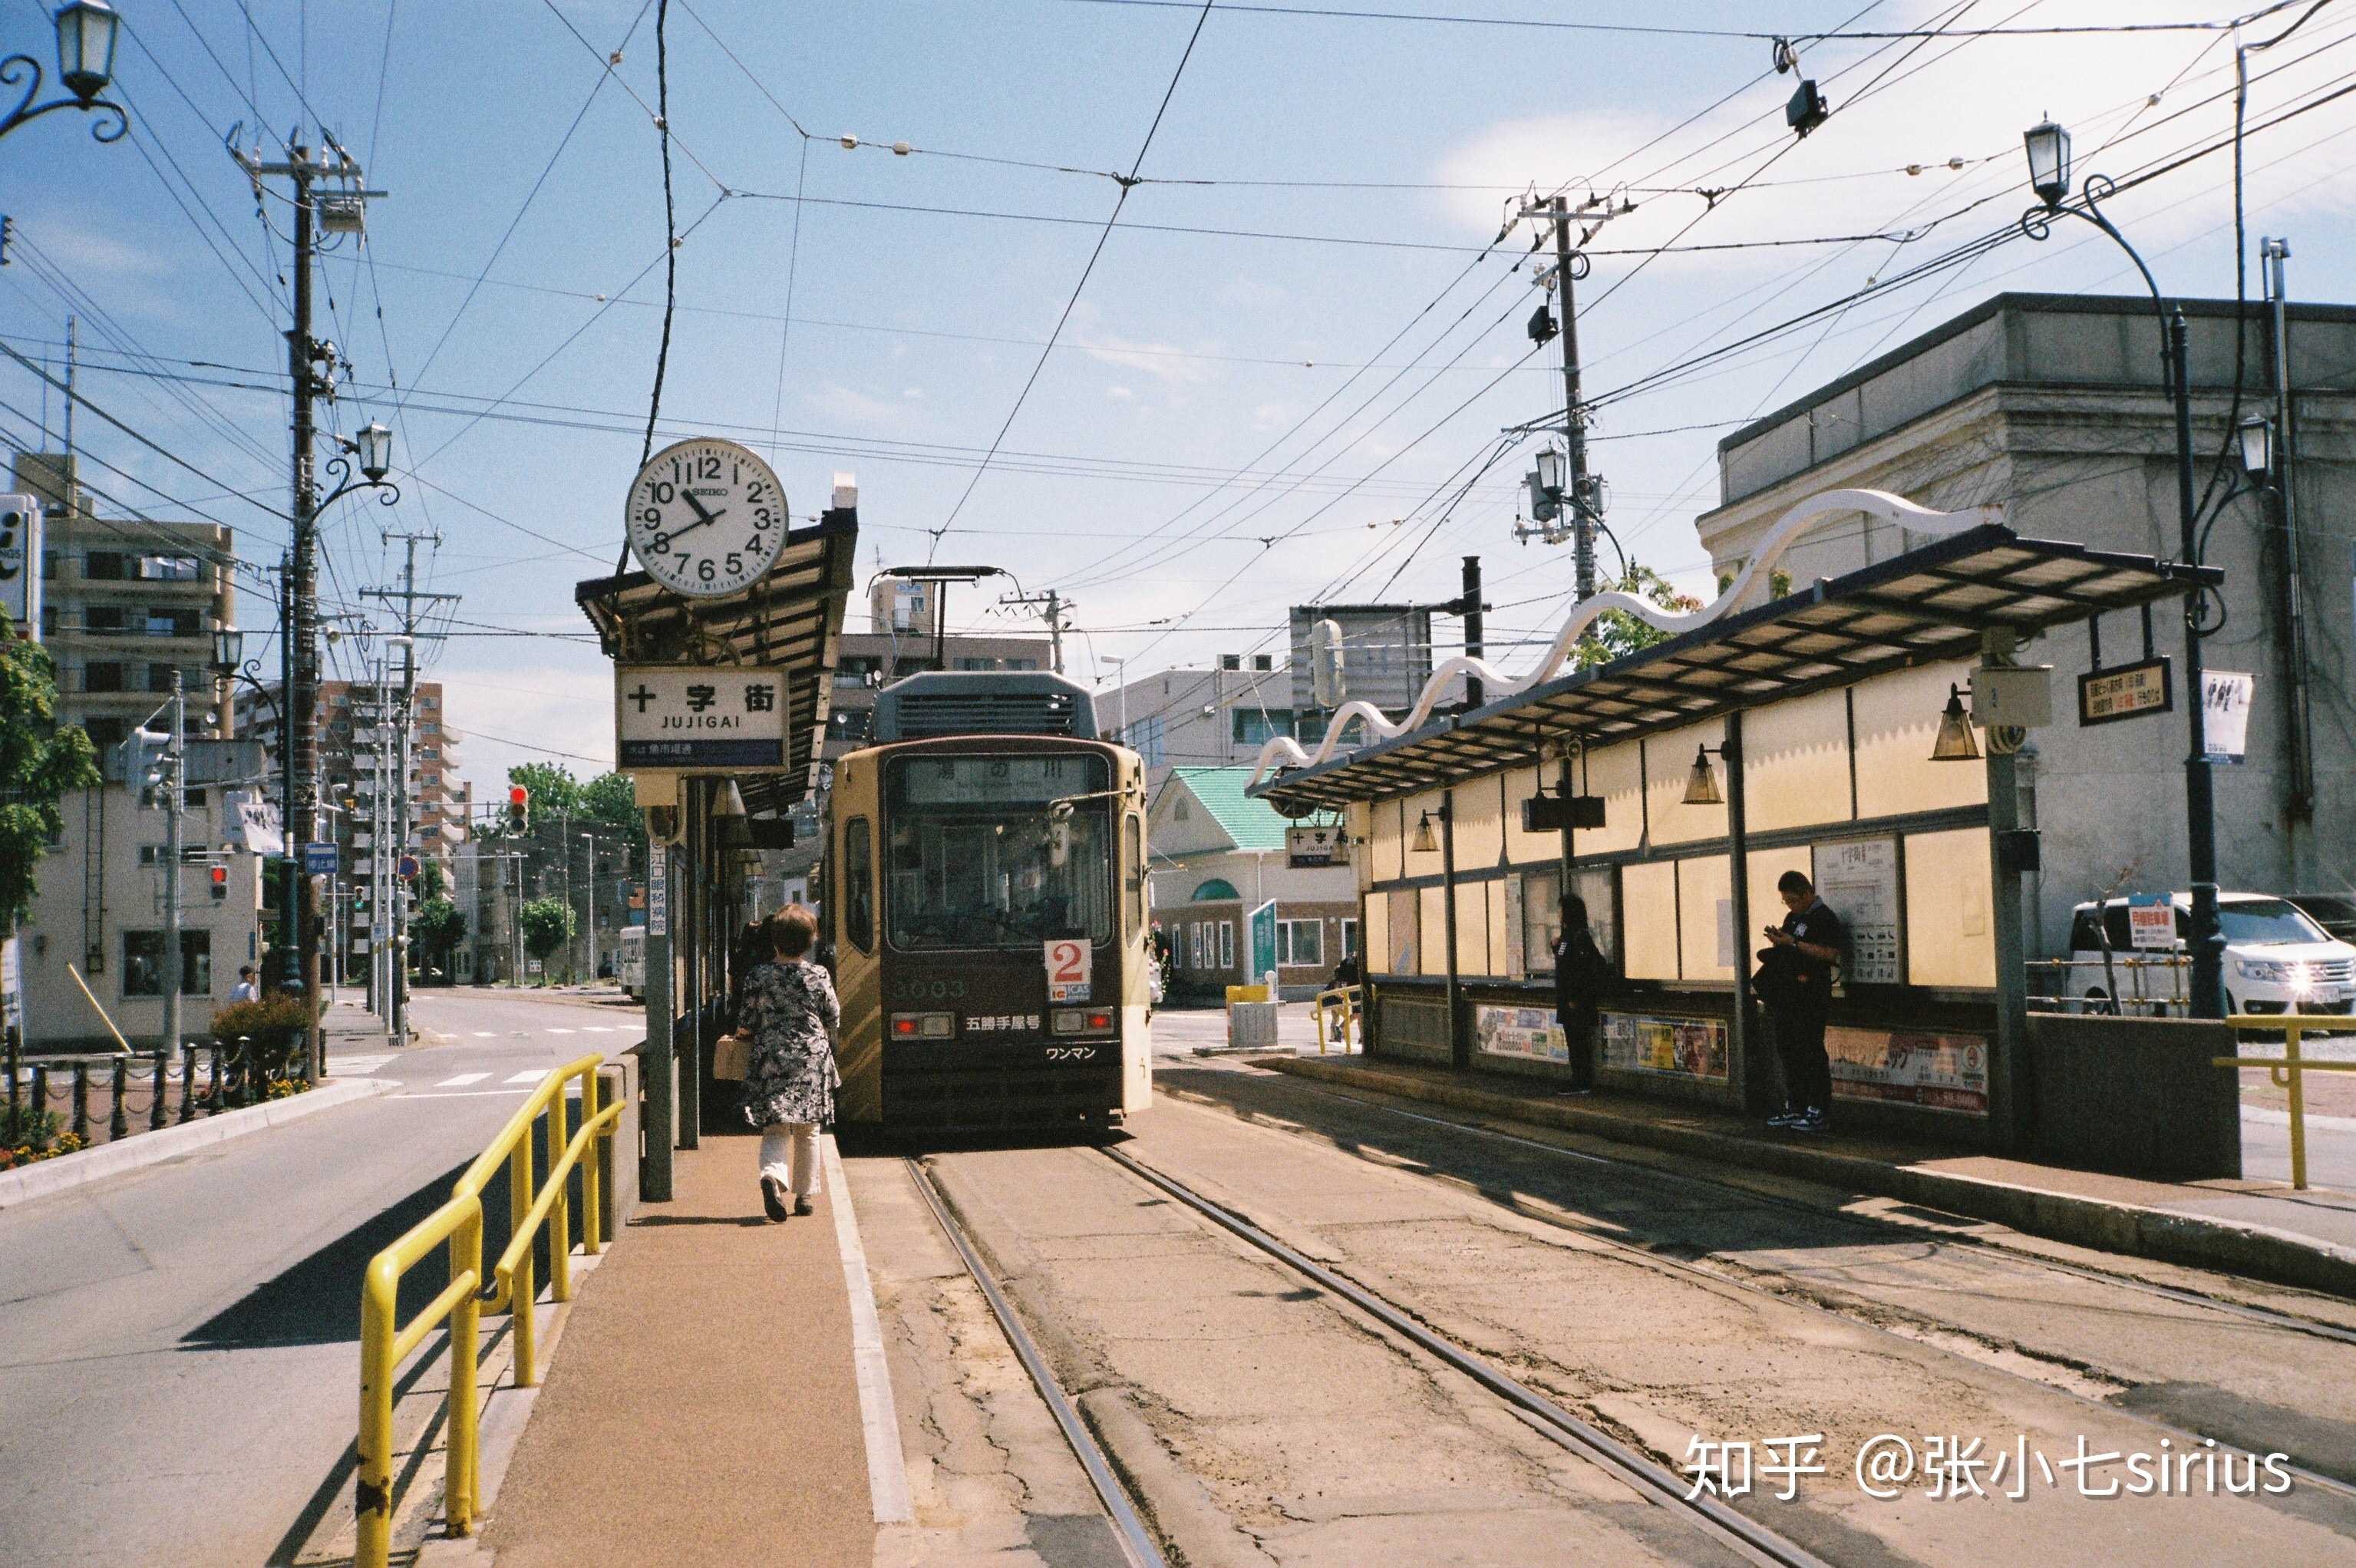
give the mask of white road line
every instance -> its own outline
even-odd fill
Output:
[[[601,1033],[617,1032],[612,1026],[584,1026],[582,1032]]]
[[[544,1032],[551,1034],[561,1035],[570,1035],[576,1032],[571,1028],[552,1027]]]
[[[537,1085],[545,1076],[545,1069],[535,1069],[513,1075],[504,1081],[509,1085],[524,1084]]]
[[[391,1053],[334,1058],[330,1060],[331,1072],[338,1076],[365,1076],[374,1073],[394,1058]]]
[[[474,1072],[461,1074],[437,1083],[434,1087],[442,1089],[460,1088],[485,1080],[491,1076],[488,1072]]]
[[[397,1093],[387,1097],[396,1099],[518,1097],[529,1094],[530,1090],[516,1089],[497,1089],[488,1090],[465,1090],[440,1092],[434,1091]]]
[[[473,1037],[485,1038],[491,1038],[498,1037],[494,1031],[476,1031]]]

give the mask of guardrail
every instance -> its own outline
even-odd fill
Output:
[[[2190,964],[2189,954],[2152,955],[2117,952],[2109,960],[2050,959],[2027,961],[2032,1004],[2054,1004],[2050,1010],[2164,1016],[2187,1010]],[[2036,991],[2041,971],[2059,981],[2050,994]],[[2165,989],[2155,989],[2147,983],[2151,976],[2165,975]],[[2088,988],[2103,992],[2099,998],[2084,994]],[[2082,979],[2078,972],[2087,972],[2094,979]]]
[[[1329,1036],[1342,1044],[1344,1054],[1364,1051],[1363,986],[1354,984],[1332,988],[1319,993],[1313,1000],[1313,1018],[1320,1055],[1325,1055]],[[1329,1012],[1339,1015],[1329,1028]]]
[[[2293,1188],[2304,1191],[2308,1188],[2302,1074],[2309,1071],[2356,1072],[2356,1061],[2317,1061],[2301,1059],[2301,1037],[2308,1031],[2345,1033],[2352,1022],[2347,1015],[2236,1015],[2225,1020],[2234,1030],[2281,1030],[2285,1038],[2285,1055],[2281,1058],[2223,1057],[2212,1058],[2213,1065],[2246,1068],[2266,1067],[2276,1086],[2286,1089]]]
[[[455,1185],[451,1199],[370,1260],[362,1286],[356,1568],[387,1568],[392,1518],[392,1393],[397,1367],[446,1318],[451,1364],[444,1512],[451,1534],[467,1536],[477,1518],[478,1448],[477,1384],[480,1312],[511,1310],[516,1387],[537,1384],[534,1242],[542,1225],[550,1228],[550,1295],[557,1303],[572,1299],[568,1178],[577,1165],[583,1175],[583,1251],[591,1256],[602,1251],[602,1197],[607,1178],[607,1139],[624,1107],[620,1101],[598,1108],[600,1055],[590,1055],[552,1069]],[[403,1275],[439,1245],[447,1247],[449,1284],[404,1327],[398,1321],[398,1292]],[[505,1162],[509,1176],[510,1236],[487,1276],[497,1287],[485,1296],[482,1193]],[[533,1129],[545,1113],[548,1167],[536,1191],[533,1180]],[[569,1084],[581,1081],[581,1123],[568,1137],[566,1109]]]

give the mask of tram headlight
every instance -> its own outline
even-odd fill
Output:
[[[890,1036],[896,1039],[947,1039],[954,1035],[954,1015],[948,1013],[903,1013],[890,1015],[889,1024]]]
[[[1103,1008],[1067,1008],[1054,1010],[1052,1016],[1052,1031],[1058,1035],[1102,1035],[1115,1033],[1118,1023],[1118,1013]]]

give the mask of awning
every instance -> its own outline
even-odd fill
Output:
[[[756,814],[782,811],[802,800],[815,786],[819,757],[828,717],[847,596],[852,585],[857,521],[854,510],[832,510],[816,526],[790,531],[776,565],[750,591],[720,600],[680,597],[639,571],[576,584],[575,597],[610,658],[628,662],[737,663],[776,666],[786,671],[788,711],[793,717],[785,770],[737,776],[748,810]]]
[[[2222,582],[2222,571],[2092,549],[2075,543],[2020,538],[2005,526],[1989,523],[1826,581],[1603,665],[1580,671],[1310,768],[1284,771],[1250,790],[1289,815],[1401,794],[1536,760],[1546,744],[1575,736],[1595,745],[1631,739],[1920,663],[1976,656],[1983,628],[2008,626],[2023,634],[2184,596],[2193,581]]]

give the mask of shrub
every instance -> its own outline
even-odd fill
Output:
[[[254,1002],[231,1003],[216,1010],[211,1026],[215,1040],[226,1047],[234,1047],[241,1036],[250,1039],[264,1074],[271,1078],[287,1077],[287,1069],[303,1048],[311,1015],[301,998],[279,993]]]

